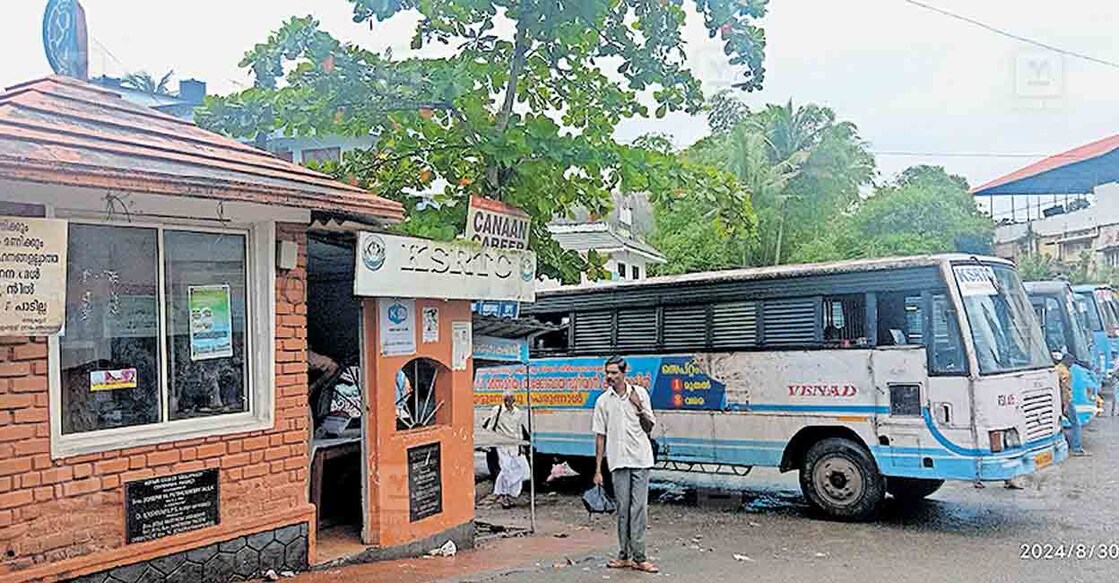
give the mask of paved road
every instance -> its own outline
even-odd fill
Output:
[[[736,478],[719,491],[691,487],[697,482],[686,475],[661,475],[650,512],[649,550],[664,570],[656,579],[691,581],[711,580],[868,582],[884,581],[920,583],[974,581],[1113,581],[1119,578],[1119,467],[1119,418],[1097,418],[1084,436],[1093,457],[1071,459],[1030,479],[1026,490],[1012,491],[995,484],[980,490],[967,483],[950,483],[917,508],[903,509],[889,500],[878,522],[867,524],[843,524],[818,519],[801,499],[794,475],[760,470],[746,478]],[[600,566],[614,548],[604,548],[592,556],[574,557],[574,566],[553,565],[486,579],[504,582],[540,581],[543,575],[551,583],[582,581],[639,581],[655,577],[638,573],[609,571]],[[559,486],[560,491],[541,495],[540,516],[608,532],[614,527],[610,517],[588,518],[577,499],[577,488]],[[1023,545],[1109,545],[1113,559],[1021,559]]]

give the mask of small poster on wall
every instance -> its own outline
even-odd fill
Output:
[[[465,370],[467,367],[467,361],[472,353],[472,329],[470,321],[452,322],[452,370]]]
[[[207,286],[189,286],[188,291],[188,299],[190,314],[190,327],[191,359],[195,361],[233,357],[232,320],[229,285],[209,285]]]
[[[436,307],[425,307],[422,312],[422,343],[435,343],[439,341],[439,309]]]
[[[89,373],[90,379],[90,391],[101,391],[136,388],[138,386],[137,377],[137,370],[133,368],[116,370],[106,370],[92,371]]]
[[[379,331],[381,354],[386,356],[401,355],[410,355],[416,353],[415,326],[415,301],[411,299],[383,299],[378,301],[379,321]]]

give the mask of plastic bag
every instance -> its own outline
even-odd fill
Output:
[[[582,496],[583,503],[589,513],[614,513],[616,510],[616,504],[614,500],[608,496],[602,487],[596,485],[585,492]]]

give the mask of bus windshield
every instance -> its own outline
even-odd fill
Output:
[[[958,264],[953,266],[973,340],[981,374],[993,374],[1049,367],[1052,362],[1026,293],[1018,276],[1010,266],[977,264]]]
[[[1089,331],[1099,331],[1103,329],[1095,304],[1090,294],[1076,293],[1076,299],[1078,308],[1086,326]]]
[[[1099,289],[1095,291],[1095,297],[1107,331],[1111,331],[1119,329],[1119,314],[1117,314],[1116,301],[1110,289]]]
[[[1083,365],[1090,369],[1092,368],[1091,346],[1089,333],[1080,318],[1075,297],[1070,291],[1066,290],[1065,295],[1065,309],[1070,326],[1067,336],[1070,341],[1069,349],[1071,354]]]

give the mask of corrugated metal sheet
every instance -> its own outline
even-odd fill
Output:
[[[712,305],[712,349],[727,349],[740,347],[753,346],[757,344],[757,331],[756,304],[752,302],[729,302]]]
[[[707,306],[700,304],[668,306],[664,307],[663,346],[666,351],[683,350],[693,350],[706,345],[707,335]]]
[[[641,308],[618,311],[616,352],[627,353],[652,350],[656,348],[657,342],[657,313],[655,308]]]
[[[579,354],[593,354],[610,352],[613,344],[612,334],[613,330],[613,312],[609,311],[578,313],[574,320],[574,353]]]
[[[764,332],[763,341],[765,345],[805,345],[817,342],[816,331],[818,327],[816,317],[818,301],[813,298],[800,298],[796,299],[767,301],[764,305],[763,314],[763,326]]]
[[[268,153],[198,127],[189,122],[125,101],[116,93],[78,80],[55,76],[11,87],[0,96],[0,178],[77,186],[112,188],[117,190],[280,205],[379,221],[397,221],[403,218],[403,206],[304,167],[278,159]]]
[[[566,289],[564,293],[538,292],[536,304],[525,307],[525,313],[541,314],[635,306],[651,306],[675,304],[686,302],[718,302],[752,300],[772,298],[834,295],[874,291],[881,292],[932,289],[942,289],[944,285],[937,267],[900,267],[880,262],[874,262],[875,269],[856,268],[856,264],[847,264],[848,272],[838,267],[829,271],[812,271],[787,268],[786,272],[774,272],[769,269],[737,271],[738,277],[728,276],[680,282],[670,281],[640,285],[621,285],[598,288],[585,288],[579,293]],[[749,271],[762,271],[766,277],[747,277]]]

